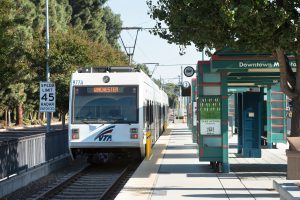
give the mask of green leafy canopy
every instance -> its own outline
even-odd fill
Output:
[[[225,47],[229,47],[241,50],[248,50],[258,52],[270,53],[278,47],[282,48],[290,52],[298,51],[300,46],[299,39],[299,28],[300,22],[299,18],[300,4],[298,0],[293,1],[277,0],[257,0],[253,1],[243,0],[216,0],[212,1],[200,0],[158,0],[155,5],[152,0],[147,1],[150,10],[149,15],[156,20],[156,29],[154,33],[170,42],[183,45],[187,45],[194,43],[200,51],[205,47],[218,49]],[[168,29],[163,29],[162,24],[166,25]]]

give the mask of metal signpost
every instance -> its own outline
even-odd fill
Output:
[[[50,41],[49,36],[49,7],[48,0],[46,0],[46,78],[47,82],[50,82],[50,78],[49,63],[49,45]],[[47,112],[47,132],[50,132],[51,120],[51,116],[50,112]]]

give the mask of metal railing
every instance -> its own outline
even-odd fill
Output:
[[[11,140],[0,143],[0,180],[4,178],[8,178],[13,175],[21,172],[42,164],[62,155],[68,154],[68,135],[66,130],[53,132],[37,134],[35,135],[23,137],[19,139]]]

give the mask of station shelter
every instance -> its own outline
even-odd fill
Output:
[[[228,137],[235,134],[239,135],[237,147],[238,151],[244,157],[261,157],[261,146],[265,144],[267,148],[272,148],[278,143],[286,143],[287,131],[287,120],[288,100],[286,96],[281,92],[279,83],[280,79],[279,64],[271,55],[263,54],[243,53],[225,50],[215,52],[210,61],[199,61],[196,68],[197,77],[195,82],[192,81],[192,94],[191,98],[196,104],[193,119],[196,119],[192,127],[193,133],[193,141],[196,141],[198,145],[198,155],[200,161],[209,161],[218,172],[230,172],[230,164],[228,161],[228,153],[229,148]],[[290,66],[296,66],[295,61],[290,57]]]

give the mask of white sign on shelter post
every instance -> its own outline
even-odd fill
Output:
[[[39,111],[42,112],[55,112],[55,84],[50,82],[40,82],[40,107]]]

